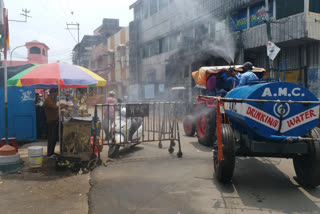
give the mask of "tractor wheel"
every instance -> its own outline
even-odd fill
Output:
[[[116,144],[111,144],[113,145],[110,145],[108,152],[108,157],[111,158],[115,158],[117,157],[119,153],[120,145]]]
[[[235,140],[234,136],[233,131],[230,125],[226,124],[222,124],[221,130],[222,138],[222,144],[223,159],[218,165],[218,153],[217,140],[214,146],[213,158],[213,162],[214,166],[215,176],[219,182],[223,183],[227,183],[231,181],[233,174],[235,166]]]
[[[196,130],[196,126],[194,117],[190,115],[186,116],[186,117],[183,122],[183,125],[186,137],[187,136],[194,136]]]
[[[216,133],[215,135],[216,129],[216,119],[215,110],[214,112],[210,111],[210,112],[206,114],[202,114],[197,120],[197,128],[196,126],[197,131],[197,135],[199,143],[205,146],[212,146],[216,139]]]
[[[305,155],[299,155],[293,158],[293,162],[295,171],[297,176],[297,181],[300,185],[313,188],[319,185],[320,185],[320,169],[319,171],[320,163],[320,142],[319,140],[315,140],[309,143],[309,154]],[[315,138],[320,138],[320,129],[317,127],[311,131],[311,136]]]

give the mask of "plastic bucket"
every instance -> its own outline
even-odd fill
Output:
[[[28,148],[28,156],[30,167],[35,168],[41,167],[42,166],[43,156],[43,147],[41,146],[32,146]]]

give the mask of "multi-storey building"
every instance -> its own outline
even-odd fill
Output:
[[[100,95],[103,101],[108,94],[111,90],[116,92],[116,96],[120,98],[128,95],[127,89],[129,78],[129,28],[125,27],[116,33],[110,36],[102,43],[96,46],[92,50],[92,54],[90,58],[89,68],[107,80],[107,85],[104,87],[100,87],[96,89],[95,95]]]
[[[314,0],[260,0],[139,0],[129,7],[134,9],[134,21],[130,23],[130,62],[131,88],[138,90],[140,94],[146,95],[146,90],[154,90],[155,97],[164,95],[171,87],[180,86],[192,87],[191,72],[202,66],[227,64],[232,62],[239,64],[251,60],[256,66],[265,67],[270,71],[278,69],[278,65],[282,62],[282,70],[287,60],[287,80],[300,83],[313,91],[316,95],[320,96],[320,0]],[[281,48],[281,52],[273,62],[269,64],[266,52],[266,45],[269,39]],[[270,34],[268,37],[266,19],[266,3],[268,3],[270,20]]]
[[[73,57],[72,61],[74,65],[75,64],[80,65],[84,67],[88,67],[89,65],[89,61],[93,47],[94,47],[106,40],[109,37],[120,30],[121,28],[119,25],[119,19],[112,19],[104,18],[101,26],[94,30],[94,35],[86,35],[82,38],[81,42],[76,45],[73,50]]]

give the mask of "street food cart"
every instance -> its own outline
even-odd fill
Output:
[[[59,96],[59,113],[60,123],[64,126],[59,128],[59,136],[61,156],[73,157],[86,160],[90,160],[91,150],[90,142],[91,134],[92,118],[81,106],[79,107],[76,99],[74,99],[72,111],[68,116],[67,112],[61,113],[61,105],[65,103],[61,99],[61,89],[78,88],[83,88],[99,86],[103,86],[107,83],[104,79],[91,71],[83,67],[62,63],[50,63],[52,64],[36,65],[27,69],[12,77],[8,81],[8,86],[16,86],[20,87],[22,86],[37,89],[41,88],[45,89],[50,88],[58,88]]]

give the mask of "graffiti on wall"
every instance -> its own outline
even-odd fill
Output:
[[[21,102],[31,101],[35,101],[34,93],[30,90],[24,91],[26,90],[20,90],[21,94]]]

